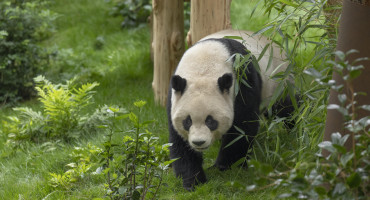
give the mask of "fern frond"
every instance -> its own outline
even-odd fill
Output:
[[[17,108],[13,108],[14,111],[18,111],[20,113],[19,117],[22,119],[25,119],[35,121],[43,121],[44,119],[44,118],[41,112],[37,112],[31,109],[32,108],[24,107],[19,107]]]
[[[79,88],[78,89],[74,88],[73,91],[73,99],[76,103],[76,104],[82,108],[90,104],[90,102],[89,102],[95,92],[96,91],[92,91],[95,87],[99,86],[99,83],[95,82],[91,83],[88,83],[83,85]]]

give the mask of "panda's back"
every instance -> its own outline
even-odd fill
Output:
[[[276,88],[277,82],[270,77],[275,74],[285,70],[288,65],[284,62],[285,58],[284,55],[281,53],[280,48],[276,45],[272,43],[273,49],[274,48],[272,57],[271,66],[267,69],[270,57],[270,47],[265,53],[259,61],[259,65],[261,69],[261,73],[260,74],[263,82],[262,87],[262,98],[268,103],[268,100],[274,92]],[[252,36],[253,32],[241,30],[223,30],[218,32],[211,34],[201,39],[201,41],[206,40],[213,38],[223,38],[226,36],[237,36],[242,38],[244,40],[236,40],[243,44],[254,56],[259,57],[265,46],[271,43],[267,38],[262,36]]]

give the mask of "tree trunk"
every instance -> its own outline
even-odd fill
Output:
[[[185,49],[184,40],[184,31],[183,0],[153,0],[153,43],[152,43],[154,62],[154,73],[152,85],[156,102],[163,106],[166,104],[168,89],[170,78],[174,71]]]
[[[191,46],[202,38],[210,34],[226,29],[231,29],[230,14],[230,8],[231,0],[191,0],[190,30],[187,35],[187,42],[189,47]]]
[[[360,52],[352,54],[346,59],[351,63],[358,58],[369,57],[370,59],[370,0],[344,0],[343,3],[342,15],[339,28],[339,34],[337,44],[337,50],[346,52],[352,49],[356,49]],[[353,88],[355,92],[364,92],[368,95],[360,95],[356,96],[357,105],[366,105],[370,104],[370,61],[363,61],[355,65],[363,64],[364,68],[360,76],[350,83],[344,81],[341,76],[336,73],[333,74],[333,78],[337,83],[345,85],[342,91],[349,97],[351,96],[350,88]],[[344,121],[343,116],[336,110],[328,110],[324,136],[324,140],[330,140],[332,133],[339,132],[343,135],[345,134],[349,134],[349,131],[344,129],[343,125]],[[337,92],[331,89],[329,100],[329,104],[335,104],[340,105]],[[356,112],[356,120],[370,115],[370,112],[359,108]],[[346,149],[353,149],[354,138],[350,137],[346,144]],[[329,152],[323,152],[326,157]]]

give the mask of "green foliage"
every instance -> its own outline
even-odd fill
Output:
[[[55,46],[47,49],[50,58],[49,63],[50,68],[44,73],[49,80],[53,80],[55,82],[61,82],[72,79],[73,77],[77,77],[78,81],[81,81],[89,78],[93,75],[94,71],[88,66],[87,62],[90,59],[83,53],[78,53],[74,51],[74,50],[70,48],[66,49],[59,48]]]
[[[142,109],[146,102],[142,101],[138,101],[133,104],[139,110],[138,114],[131,112],[128,113],[122,109],[110,107],[107,111],[113,115],[109,123],[101,126],[107,130],[106,140],[104,144],[104,149],[102,153],[102,162],[103,166],[101,170],[106,177],[106,194],[112,199],[146,199],[150,198],[154,199],[158,196],[160,188],[163,184],[163,176],[169,166],[174,160],[168,161],[169,144],[160,145],[158,142],[159,138],[154,136],[146,127],[154,121],[141,121],[141,115]],[[115,132],[122,132],[116,126],[118,121],[127,117],[134,128],[126,133],[130,134],[123,137],[122,143],[117,144],[112,143],[112,137]]]
[[[127,28],[135,27],[139,26],[139,25],[147,22],[150,15],[152,9],[151,2],[150,0],[112,0],[114,6],[111,11],[110,14],[114,16],[122,16],[124,20],[121,24],[122,27]]]
[[[262,50],[258,58],[252,55],[244,57],[240,55],[234,55],[235,62],[234,69],[239,75],[235,84],[236,95],[241,84],[251,87],[240,78],[246,75],[241,73],[242,68],[252,62],[258,72],[260,69],[258,62],[269,50],[269,61],[266,68],[269,69],[273,59],[274,51],[280,51],[286,59],[285,65],[287,66],[286,70],[281,72],[272,74],[270,78],[279,83],[269,101],[269,105],[264,110],[269,117],[261,116],[261,126],[258,134],[254,140],[254,149],[253,154],[259,161],[263,161],[274,165],[278,168],[285,168],[284,163],[280,161],[280,157],[284,155],[295,159],[294,163],[312,158],[312,154],[318,150],[317,144],[322,140],[322,133],[324,126],[324,122],[326,111],[325,105],[327,100],[329,88],[323,85],[308,81],[314,78],[307,76],[307,73],[313,70],[320,71],[325,74],[325,80],[329,81],[331,69],[326,65],[325,60],[332,57],[333,46],[326,34],[325,16],[322,14],[324,2],[311,1],[313,2],[299,1],[260,0],[264,7],[263,13],[270,15],[273,19],[269,21],[265,27],[253,34],[254,35],[264,34],[271,39],[271,43],[267,44]],[[274,103],[289,96],[295,109],[295,111],[290,118],[278,118],[271,116],[274,112],[271,109]],[[291,123],[296,125],[290,129],[287,130],[283,123]],[[277,44],[282,50],[274,48],[273,43]]]
[[[357,105],[355,97],[362,94],[359,92],[355,93],[352,87],[349,83],[357,77],[363,67],[360,65],[356,65],[356,62],[364,59],[357,59],[354,63],[348,63],[345,58],[355,50],[347,53],[339,52],[334,53],[339,60],[338,62],[328,61],[332,66],[334,70],[341,74],[352,92],[347,96],[345,91],[343,91],[343,85],[339,85],[332,80],[327,82],[325,74],[312,70],[308,73],[314,74],[318,83],[326,86],[338,92],[338,98],[341,105],[332,104],[327,107],[329,109],[334,109],[340,112],[346,120],[344,126],[350,134],[342,135],[338,132],[331,135],[331,141],[325,141],[318,144],[320,152],[326,150],[331,155],[324,157],[319,153],[315,154],[313,159],[308,159],[297,162],[291,152],[280,155],[280,162],[284,163],[286,170],[282,171],[272,167],[271,165],[254,160],[250,162],[250,169],[257,173],[252,184],[246,188],[254,191],[271,187],[277,192],[283,188],[288,189],[286,193],[276,196],[279,198],[294,197],[302,199],[367,199],[370,194],[369,180],[370,162],[370,150],[369,146],[370,142],[370,129],[368,128],[370,124],[370,115],[359,119],[356,118],[356,112],[360,109],[369,109],[369,105]],[[353,144],[351,149],[345,148],[345,142],[350,138]]]
[[[77,183],[91,174],[93,175],[95,174],[90,172],[94,171],[91,169],[96,169],[98,166],[99,159],[98,161],[99,156],[103,151],[102,149],[94,145],[89,144],[85,147],[75,147],[70,156],[74,162],[66,164],[66,167],[71,168],[65,172],[61,174],[53,173],[49,173],[50,177],[49,178],[49,185],[57,189],[64,190],[68,190],[72,188]]]
[[[334,50],[336,38],[327,38],[327,31],[329,24],[325,23],[326,19],[324,13],[324,8],[327,1],[307,1],[293,0],[289,1],[273,0],[259,0],[264,6],[264,13],[273,17],[264,28],[254,33],[255,36],[263,33],[267,35],[277,44],[283,49],[288,62],[288,66],[286,71],[273,75],[271,79],[281,79],[278,88],[275,92],[272,99],[276,99],[280,95],[283,97],[289,95],[294,103],[294,98],[297,91],[305,91],[301,96],[307,96],[315,102],[323,95],[327,97],[327,90],[322,92],[323,88],[316,84],[307,86],[307,78],[304,73],[305,70],[312,68],[321,69],[325,68],[325,61],[331,58],[331,54]],[[294,80],[296,84],[291,84],[286,79]],[[272,48],[271,52],[278,50]]]
[[[275,17],[266,27],[255,33],[257,35],[263,33],[269,36],[284,50],[289,64],[286,71],[275,75],[271,78],[281,81],[272,99],[277,100],[288,95],[293,99],[298,91],[302,97],[301,105],[294,114],[295,127],[287,134],[282,124],[283,119],[262,119],[262,125],[260,131],[255,140],[254,159],[249,162],[249,170],[253,170],[252,183],[247,186],[237,181],[230,181],[230,184],[237,188],[245,188],[249,191],[258,191],[272,188],[276,198],[284,198],[291,197],[303,199],[366,199],[370,192],[368,172],[370,168],[369,163],[369,116],[359,119],[355,117],[359,109],[369,109],[369,105],[356,105],[356,96],[365,94],[360,92],[354,93],[352,88],[348,89],[353,92],[348,96],[342,91],[343,85],[337,85],[331,78],[331,73],[336,70],[348,84],[361,74],[362,66],[356,66],[356,63],[348,63],[345,58],[354,51],[332,53],[336,38],[328,38],[326,30],[332,29],[333,24],[328,24],[323,13],[326,1],[319,2],[299,1],[261,0],[265,7],[265,13]],[[345,117],[346,121],[344,125],[348,132],[352,133],[352,137],[338,133],[333,133],[330,141],[321,142],[325,119],[326,109],[335,109]],[[326,106],[329,89],[337,90],[340,105],[330,105]],[[348,138],[352,139],[354,145],[352,149],[345,149],[344,144]],[[323,157],[320,152],[324,150],[330,152],[330,157]],[[334,57],[339,58],[339,62],[329,61]],[[294,80],[296,84],[292,84],[285,80]],[[281,191],[285,191],[282,195]]]
[[[328,38],[327,31],[329,24],[325,23],[327,19],[324,14],[324,9],[326,1],[304,1],[294,0],[290,1],[270,0],[260,0],[258,4],[263,5],[263,13],[272,17],[265,27],[254,33],[254,35],[264,34],[268,37],[283,50],[283,54],[286,58],[287,70],[274,74],[270,78],[280,82],[271,98],[268,108],[268,113],[273,113],[269,110],[276,101],[290,97],[296,111],[289,120],[294,121],[295,126],[287,132],[281,124],[287,119],[266,119],[262,118],[262,125],[255,144],[255,155],[263,154],[262,159],[267,157],[266,161],[282,166],[279,157],[285,153],[289,154],[297,160],[295,162],[308,159],[308,155],[312,154],[318,150],[317,144],[322,140],[322,132],[324,128],[324,124],[326,109],[325,105],[327,101],[329,93],[329,88],[324,85],[316,83],[313,76],[308,76],[311,71],[319,71],[323,74],[322,78],[326,81],[330,80],[332,71],[325,61],[332,58],[332,54],[336,38]],[[275,51],[280,51],[272,46],[271,44],[270,56]],[[268,46],[266,46],[260,57],[265,53]],[[297,95],[300,99],[297,103]],[[255,9],[251,13],[254,15]]]
[[[32,79],[44,70],[48,60],[48,56],[44,49],[37,43],[49,36],[53,29],[51,24],[57,16],[45,8],[44,10],[42,1],[13,1],[7,0],[0,3],[0,103],[14,102],[23,99],[27,99],[34,94]]]
[[[93,115],[90,117],[84,116],[82,113],[83,108],[90,104],[94,93],[93,89],[100,84],[95,82],[82,85],[78,89],[72,79],[65,84],[53,84],[42,76],[37,76],[34,81],[39,85],[36,88],[39,96],[39,100],[42,104],[42,112],[33,110],[27,107],[13,108],[19,115],[8,117],[8,121],[3,121],[1,130],[2,134],[7,135],[8,139],[7,144],[17,148],[23,141],[43,142],[52,139],[62,139],[67,142],[73,138],[77,138],[83,134],[94,130],[86,127],[92,127],[90,124],[97,120],[97,114]]]
[[[117,107],[103,107],[107,116],[104,125],[98,126],[102,129],[106,131],[106,140],[101,144],[103,148],[98,147],[90,144],[86,147],[75,147],[70,156],[73,162],[67,164],[68,170],[62,174],[54,173],[49,173],[49,185],[58,190],[69,190],[85,178],[91,176],[104,176],[104,186],[106,190],[106,195],[111,199],[154,199],[158,197],[160,188],[163,184],[163,177],[169,166],[175,160],[168,160],[169,144],[159,145],[159,138],[154,136],[146,127],[154,121],[141,121],[141,115],[142,109],[146,102],[142,101],[138,101],[133,104],[139,110],[137,115],[133,112],[128,112]],[[122,119],[129,119],[133,127],[133,130],[121,131],[119,124]],[[118,134],[124,138],[117,143],[113,141],[112,137]],[[125,133],[124,137],[122,133]]]

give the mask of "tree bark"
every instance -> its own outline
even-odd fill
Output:
[[[337,50],[345,52],[355,48],[359,53],[352,54],[346,59],[351,63],[358,58],[369,57],[370,59],[370,0],[344,0],[343,3],[342,15],[339,28],[339,34],[337,44]],[[333,79],[338,83],[344,85],[343,91],[349,98],[351,95],[350,88],[353,88],[355,92],[364,92],[368,95],[360,95],[356,96],[357,105],[370,105],[370,61],[362,61],[361,63],[364,67],[360,76],[350,83],[344,81],[340,75],[336,73],[333,74]],[[330,140],[332,133],[339,132],[343,135],[345,134],[349,134],[349,131],[344,129],[343,122],[344,124],[344,117],[336,110],[328,110],[327,115],[324,137],[324,140]],[[340,105],[337,92],[331,89],[329,100],[329,104],[335,104]],[[362,109],[356,110],[356,120],[370,115],[370,112]],[[347,149],[353,149],[354,138],[350,137],[345,145]],[[323,152],[326,157],[329,152]]]
[[[164,106],[166,103],[170,78],[174,71],[185,49],[184,40],[184,31],[183,0],[153,0],[153,43],[152,43],[154,62],[154,72],[152,85],[156,102]]]
[[[187,35],[187,43],[189,47],[191,46],[202,38],[210,34],[226,29],[231,29],[230,12],[230,5],[232,0],[191,0],[190,30]]]

